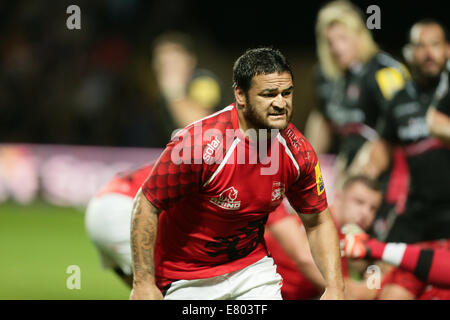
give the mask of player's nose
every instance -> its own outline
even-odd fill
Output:
[[[279,108],[285,108],[287,106],[287,102],[285,98],[283,97],[281,93],[274,98],[274,99],[272,103],[273,106]]]

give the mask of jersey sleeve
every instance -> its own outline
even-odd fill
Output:
[[[313,214],[320,213],[328,207],[324,183],[319,164],[318,158],[314,150],[307,140],[294,128],[287,129],[295,133],[287,135],[288,144],[293,156],[299,167],[299,175],[297,179],[288,189],[286,195],[291,205],[298,213],[307,214]]]
[[[379,54],[377,57],[377,67],[371,75],[370,79],[371,83],[370,85],[373,89],[374,96],[373,97],[381,113],[386,111],[390,101],[391,101],[397,92],[403,89],[410,78],[409,72],[406,66],[385,54]]]
[[[447,115],[448,116],[450,116],[450,104],[449,75],[449,71],[445,70],[441,75],[441,78],[435,94],[432,101],[431,105],[433,106],[439,111]]]
[[[157,208],[161,210],[166,210],[183,199],[199,191],[202,183],[202,162],[195,158],[195,151],[196,143],[191,141],[193,138],[189,132],[183,131],[172,139],[168,144],[153,167],[148,177],[142,185],[142,190],[147,199]]]

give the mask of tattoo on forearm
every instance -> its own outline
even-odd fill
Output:
[[[154,268],[154,246],[156,239],[157,222],[158,216],[152,212],[148,218],[141,215],[143,211],[141,207],[140,201],[136,201],[135,207],[133,209],[131,235],[131,242],[133,257],[134,276],[136,280],[144,280],[148,274],[154,277],[155,273]]]

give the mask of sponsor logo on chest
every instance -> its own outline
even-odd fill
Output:
[[[211,142],[207,144],[203,154],[203,159],[207,164],[211,164],[211,163],[213,159],[213,155],[214,153],[220,145],[220,141],[218,137],[216,136]]]
[[[210,202],[219,207],[228,210],[236,210],[240,209],[241,203],[241,201],[236,200],[238,195],[238,191],[233,187],[230,187],[221,192],[219,196],[214,198],[210,198]]]

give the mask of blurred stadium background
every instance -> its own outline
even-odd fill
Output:
[[[224,106],[232,101],[231,78],[233,61],[247,48],[258,45],[272,45],[281,49],[290,61],[295,71],[296,90],[294,124],[302,130],[309,111],[315,106],[313,71],[316,62],[314,30],[315,14],[325,1],[302,2],[297,4],[236,1],[221,2],[186,0],[163,0],[33,1],[0,1],[0,23],[2,30],[0,53],[0,248],[0,299],[127,299],[130,291],[112,273],[101,269],[97,255],[84,230],[84,207],[87,201],[114,173],[156,159],[161,146],[152,142],[152,112],[158,103],[158,94],[150,63],[150,44],[157,35],[168,30],[181,30],[194,38],[200,66],[215,72],[222,86]],[[433,17],[445,22],[448,14],[444,1],[409,2],[353,1],[364,11],[372,3],[381,7],[381,29],[372,32],[382,48],[401,60],[401,47],[411,24],[422,17]],[[81,30],[67,30],[66,25],[66,7],[76,3],[81,9]],[[81,290],[66,289],[67,270],[68,265],[78,265],[81,270]],[[333,172],[323,174],[331,181]]]

